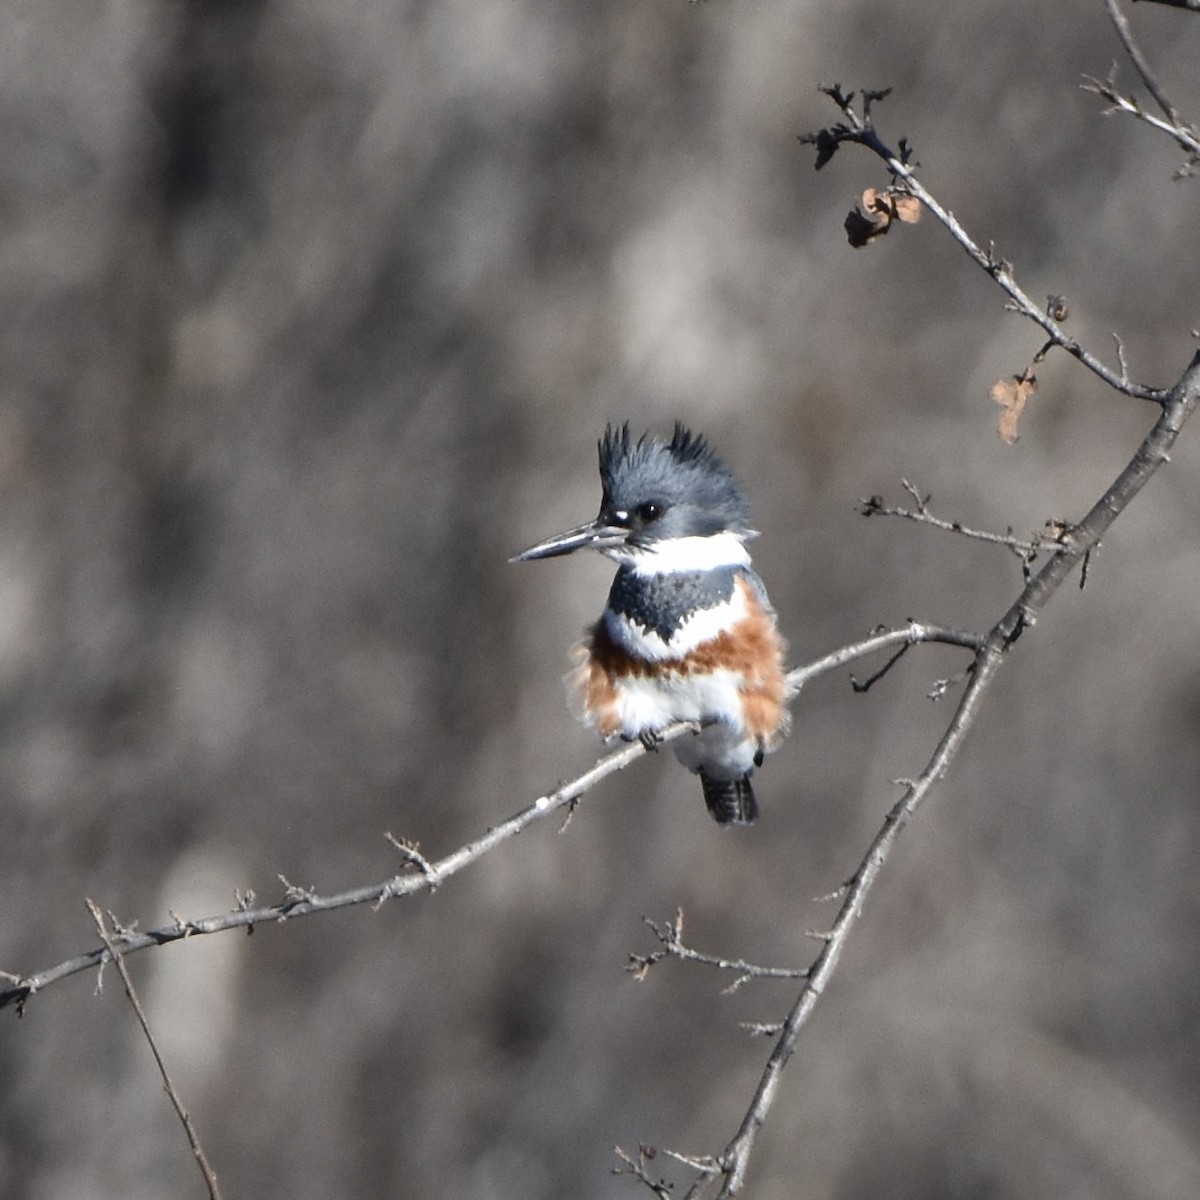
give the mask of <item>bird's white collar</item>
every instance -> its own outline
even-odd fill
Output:
[[[646,576],[714,570],[725,567],[745,567],[751,563],[750,556],[740,538],[728,531],[708,536],[691,536],[668,539],[637,547],[624,544],[606,548],[603,553],[622,565],[630,567],[636,574]]]

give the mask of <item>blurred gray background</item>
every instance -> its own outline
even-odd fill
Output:
[[[1065,292],[1075,333],[1108,359],[1117,330],[1136,378],[1169,385],[1189,360],[1200,315],[1200,181],[1173,182],[1179,151],[1078,88],[1120,54],[1100,0],[960,4],[733,0],[348,2],[11,0],[0,19],[0,495],[0,969],[33,972],[95,943],[85,895],[142,927],[228,910],[237,887],[276,900],[279,876],[327,892],[388,877],[399,866],[385,830],[441,855],[593,762],[598,749],[563,704],[568,648],[598,611],[611,569],[599,558],[511,567],[509,554],[596,511],[595,440],[609,419],[666,432],[678,416],[705,433],[746,483],[763,536],[753,547],[798,663],[906,617],[985,629],[1016,595],[1020,568],[1008,553],[854,513],[857,498],[914,481],[946,517],[1022,533],[1082,513],[1129,456],[1155,414],[1110,392],[1061,355],[1046,361],[1017,447],[1001,445],[987,386],[1027,365],[1040,339],[931,219],[852,252],[840,224],[864,187],[888,182],[866,153],[845,152],[818,175],[796,136],[835,118],[818,83],[896,88],[877,114],[888,139],[911,138],[927,184],[984,243],[993,238],[1033,297]],[[760,774],[761,824],[723,833],[705,815],[696,782],[662,755],[597,788],[562,835],[547,821],[429,897],[176,945],[130,962],[227,1197],[630,1197],[649,1193],[610,1174],[613,1143],[715,1152],[736,1129],[769,1048],[737,1025],[782,1016],[793,989],[759,984],[724,997],[716,974],[668,963],[637,984],[623,966],[655,943],[640,921],[685,909],[687,939],[706,951],[803,966],[839,884],[951,713],[924,695],[965,656],[922,648],[865,697],[829,676],[798,700],[794,737]],[[1193,1197],[1200,1193],[1200,746],[1200,453],[1195,429],[1093,562],[1088,590],[1066,589],[1011,660],[949,781],[906,833],[786,1078],[749,1178],[753,1197]],[[201,1184],[115,975],[67,980],[0,1021],[0,1195],[32,1200],[201,1195]],[[1178,106],[1200,119],[1200,19],[1140,3],[1133,25]]]

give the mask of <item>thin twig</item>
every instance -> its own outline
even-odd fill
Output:
[[[613,1167],[612,1174],[629,1174],[647,1187],[662,1200],[670,1200],[672,1187],[666,1180],[653,1178],[648,1171],[645,1164],[654,1157],[656,1152],[652,1148],[643,1145],[639,1147],[637,1160],[631,1156],[619,1146],[614,1147],[614,1152],[625,1165],[624,1167]]]
[[[1016,537],[1010,532],[1003,534],[971,528],[956,520],[949,520],[935,516],[925,507],[927,500],[922,498],[916,507],[912,509],[887,504],[881,495],[873,495],[863,498],[859,503],[858,513],[865,516],[881,516],[902,518],[956,534],[968,539],[1003,546],[1025,555],[1035,554],[1046,544],[1040,539],[1033,540]],[[917,494],[908,481],[902,479],[902,485],[913,494]]]
[[[649,918],[642,919],[653,931],[663,948],[646,956],[631,954],[628,969],[639,981],[643,980],[652,966],[665,959],[674,958],[709,966],[719,970],[736,974],[737,978],[725,991],[730,992],[737,990],[743,983],[753,978],[799,979],[807,976],[807,970],[756,965],[741,959],[729,960],[709,955],[690,948],[682,940],[683,914],[681,909],[676,912],[674,920],[661,925]]]
[[[120,974],[126,992],[154,1058],[163,1081],[165,1090],[185,1131],[190,1147],[205,1181],[211,1200],[222,1200],[217,1177],[208,1160],[190,1117],[168,1071],[163,1056],[150,1028],[148,1020],[135,989],[121,953],[115,944],[114,934],[109,931],[100,908],[89,898],[86,902],[108,955]]]
[[[791,690],[798,690],[816,677],[873,654],[903,645],[934,642],[956,646],[976,651],[983,645],[984,639],[977,633],[911,621],[899,630],[881,630],[862,640],[835,651],[789,673],[787,680]]]
[[[1200,155],[1200,138],[1190,126],[1167,121],[1146,110],[1134,99],[1118,92],[1112,79],[1102,81],[1092,77],[1085,77],[1086,82],[1080,86],[1085,90],[1100,96],[1111,104],[1113,110],[1129,114],[1170,137],[1194,159]],[[1178,172],[1182,177],[1190,173],[1188,166]]]
[[[1184,121],[1151,70],[1148,63],[1134,39],[1129,22],[1114,0],[1106,0],[1108,12],[1122,46],[1147,88],[1166,116],[1166,121],[1147,112],[1136,99],[1122,95],[1116,89],[1116,68],[1115,63],[1105,82],[1089,77],[1083,87],[1109,101],[1113,111],[1125,112],[1168,135],[1189,155],[1187,162],[1176,173],[1177,179],[1193,175],[1200,167],[1200,141],[1195,128]],[[1200,0],[1158,0],[1200,12]]]
[[[859,680],[851,673],[850,681],[853,691],[862,694],[867,692],[893,669],[910,648],[910,644],[903,644],[874,672],[864,680]]]
[[[1141,77],[1145,85],[1173,126],[1178,127],[1182,124],[1179,114],[1157,81],[1140,49],[1135,41],[1128,21],[1115,0],[1106,0],[1106,6],[1112,23],[1126,53]]]
[[[710,1179],[720,1174],[720,1163],[708,1156],[699,1158],[682,1154],[668,1149],[660,1149],[643,1144],[639,1146],[636,1160],[619,1146],[614,1147],[614,1152],[626,1167],[613,1167],[613,1174],[628,1174],[637,1179],[663,1200],[669,1200],[674,1189],[671,1183],[661,1178],[655,1179],[648,1170],[646,1164],[661,1153],[697,1172],[697,1177],[681,1200],[695,1200]]]

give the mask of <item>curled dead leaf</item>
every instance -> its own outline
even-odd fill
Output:
[[[907,223],[915,223],[920,218],[920,202],[913,196],[890,189],[884,190],[868,188],[863,192],[860,204],[847,215],[844,224],[850,245],[856,248],[864,246],[873,239],[886,233],[894,219]]]
[[[860,248],[868,244],[870,240],[886,231],[890,219],[869,216],[856,207],[848,213],[843,224],[851,247]]]
[[[989,391],[990,397],[1004,409],[1000,417],[997,433],[1010,446],[1019,440],[1018,425],[1026,403],[1036,390],[1036,377],[1027,372],[1009,379],[1002,379],[993,384]]]

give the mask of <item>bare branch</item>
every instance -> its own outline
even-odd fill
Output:
[[[121,956],[186,938],[274,922],[365,904],[381,907],[385,901],[421,891],[429,891],[545,816],[565,808],[569,811],[589,789],[647,753],[647,746],[635,741],[607,755],[576,779],[566,783],[472,841],[435,862],[422,854],[415,844],[385,835],[411,870],[377,883],[328,895],[294,884],[280,874],[285,897],[274,904],[257,906],[253,891],[238,894],[235,908],[230,913],[193,920],[176,919],[169,925],[143,933],[131,928],[116,931],[113,941]],[[912,622],[902,630],[881,632],[792,671],[787,678],[793,694],[813,678],[883,649],[920,642],[943,642],[974,650],[981,644],[980,635]],[[20,1012],[28,998],[50,985],[80,972],[98,967],[110,956],[106,947],[98,947],[34,974],[14,978],[13,986],[0,990],[0,1008],[15,1004]],[[682,723],[664,730],[657,744],[666,744],[697,730],[693,723]]]
[[[1146,2],[1155,3],[1166,6],[1178,8],[1200,13],[1200,0],[1146,0]],[[1135,4],[1139,0],[1130,0]]]
[[[639,741],[612,752],[574,780],[541,797],[509,819],[437,861],[417,861],[415,848],[392,839],[392,845],[402,849],[408,865],[417,866],[417,871],[394,876],[382,882],[329,895],[294,886],[281,876],[285,889],[284,899],[272,905],[254,907],[253,893],[239,894],[236,908],[231,913],[194,920],[181,921],[144,933],[133,930],[119,931],[112,940],[120,956],[191,937],[286,920],[363,904],[380,905],[382,901],[433,888],[547,815],[573,803],[603,779],[619,771],[647,752]],[[102,946],[23,978],[13,986],[0,991],[0,1008],[17,1004],[19,1012],[28,998],[51,984],[82,971],[94,968],[109,958],[110,950]],[[697,729],[692,723],[681,723],[663,732],[662,743],[670,742]]]
[[[985,641],[980,635],[971,632],[910,621],[904,628],[897,630],[880,630],[862,641],[846,646],[789,673],[787,679],[790,687],[796,691],[817,676],[839,668],[853,661],[881,651],[924,642],[938,642],[978,651]]]
[[[190,1147],[205,1181],[211,1200],[222,1200],[216,1174],[211,1167],[190,1117],[167,1069],[163,1056],[150,1028],[148,1021],[121,954],[114,942],[114,934],[109,931],[100,908],[89,898],[86,902],[109,958],[116,966],[125,987],[125,991],[153,1055],[170,1101],[184,1129]],[[114,927],[118,929],[117,923],[113,920]]]
[[[860,681],[852,674],[850,678],[851,686],[856,693],[866,693],[880,680],[889,673],[905,654],[910,647],[910,643],[906,643],[893,653],[882,666],[864,680]]]
[[[912,151],[902,139],[898,150],[893,150],[878,135],[866,111],[860,116],[852,104],[854,93],[843,93],[838,85],[820,88],[839,106],[845,122],[812,134],[802,135],[800,141],[818,146],[818,168],[826,163],[841,144],[854,143],[864,146],[884,161],[892,175],[935,216],[968,254],[1008,295],[1015,309],[1042,328],[1053,344],[1067,352],[1120,393],[1162,405],[1168,394],[1166,390],[1132,382],[1103,363],[1066,332],[1050,312],[1035,303],[1017,284],[1011,264],[996,256],[994,249],[982,250],[952,214],[918,180],[911,165]]]
[[[1185,164],[1175,175],[1181,178],[1193,175],[1200,166],[1200,140],[1194,127],[1186,123],[1157,80],[1134,38],[1128,21],[1115,0],[1105,0],[1108,12],[1122,46],[1152,96],[1166,117],[1165,121],[1147,112],[1135,98],[1118,93],[1115,86],[1116,68],[1115,63],[1106,81],[1102,81],[1089,77],[1083,87],[1109,101],[1112,107],[1108,110],[1128,113],[1171,137],[1190,156]],[[1184,0],[1174,5],[1200,11],[1200,0]],[[1164,3],[1175,3],[1175,0],[1159,0]]]
[[[644,980],[650,968],[666,958],[674,958],[713,967],[719,970],[736,974],[737,978],[725,991],[730,992],[737,990],[743,983],[753,978],[798,979],[807,977],[807,971],[798,969],[761,966],[749,963],[741,959],[729,960],[702,953],[685,945],[682,939],[683,914],[681,909],[676,912],[674,920],[661,925],[648,918],[643,920],[652,929],[664,949],[645,956],[631,954],[628,969],[639,981]]]
[[[1182,176],[1191,173],[1192,161],[1200,156],[1200,138],[1190,126],[1165,120],[1145,110],[1137,100],[1123,95],[1116,90],[1114,81],[1111,77],[1104,81],[1085,76],[1086,82],[1080,86],[1085,90],[1098,95],[1109,102],[1112,107],[1109,111],[1119,111],[1132,115],[1153,128],[1168,135],[1190,156],[1189,164],[1177,173]]]
[[[1106,0],[1106,6],[1112,23],[1126,53],[1148,89],[1173,126],[1179,127],[1182,123],[1179,114],[1157,81],[1140,49],[1135,41],[1128,21],[1115,0]]]
[[[912,509],[888,505],[880,494],[861,499],[858,512],[865,516],[898,517],[957,534],[969,539],[999,545],[1026,555],[1034,555],[1045,547],[1045,541],[1037,534],[1032,540],[1015,537],[1010,530],[1004,534],[973,529],[956,520],[949,520],[934,516],[927,508],[928,497],[922,498],[909,482],[902,479],[902,484],[917,501],[916,507]]]
[[[627,1174],[632,1176],[647,1187],[662,1200],[670,1200],[673,1186],[663,1178],[655,1179],[647,1169],[646,1164],[656,1156],[657,1152],[653,1147],[643,1145],[638,1148],[638,1155],[636,1160],[619,1146],[614,1146],[614,1152],[625,1167],[614,1167],[612,1173],[616,1175]],[[699,1182],[704,1182],[719,1169],[714,1165],[712,1170],[702,1174]],[[678,1161],[683,1156],[670,1155]],[[692,1194],[692,1188],[688,1194]]]

